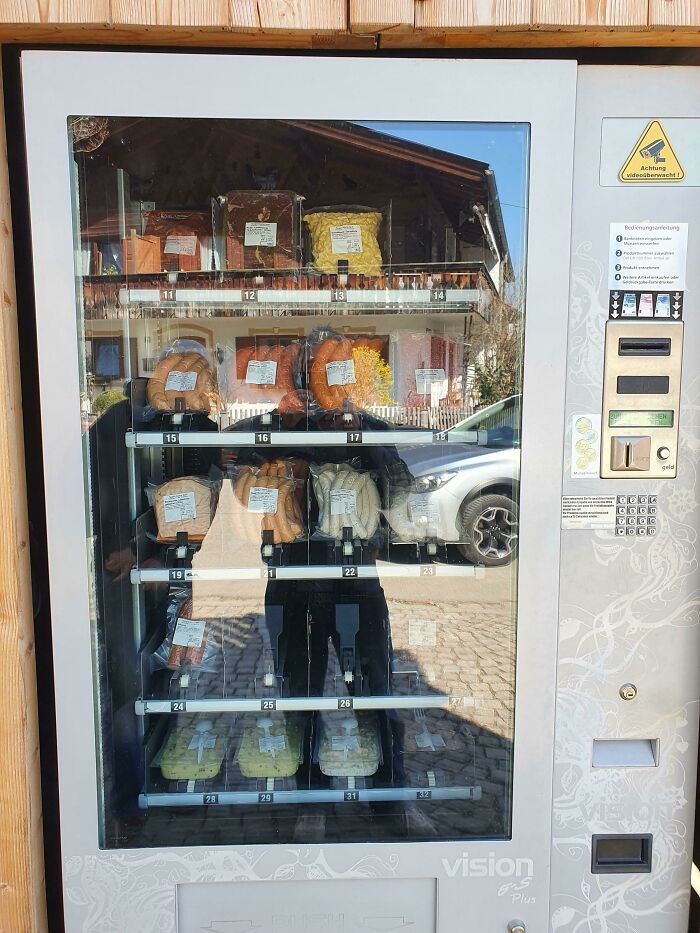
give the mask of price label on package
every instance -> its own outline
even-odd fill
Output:
[[[327,382],[329,386],[336,385],[342,386],[343,385],[354,384],[356,380],[354,362],[351,358],[350,360],[332,361],[326,364]]]
[[[362,239],[360,226],[356,224],[347,224],[349,225],[333,226],[330,227],[331,248],[333,254],[355,254],[362,253]]]
[[[439,369],[415,369],[416,389],[417,394],[431,395],[439,400],[444,399],[447,395],[447,382],[445,370],[441,368]]]
[[[245,224],[244,243],[244,247],[252,246],[275,247],[277,240],[277,222],[248,222]]]
[[[331,515],[356,513],[356,492],[353,490],[332,490],[330,496],[330,509]]]
[[[279,490],[277,488],[257,487],[257,486],[250,489],[247,511],[251,513],[268,514],[277,513],[278,494]]]
[[[173,645],[196,648],[201,647],[204,637],[206,621],[199,621],[178,617],[173,637]]]
[[[171,254],[191,256],[195,255],[197,244],[197,235],[168,235],[166,239],[163,251],[166,254]]]
[[[180,522],[195,519],[197,514],[194,492],[187,492],[168,495],[164,495],[162,500],[164,516],[166,522]]]
[[[285,736],[282,735],[278,736],[266,736],[259,739],[259,749],[261,753],[273,753],[277,751],[283,751],[286,746]]]
[[[258,361],[250,360],[247,365],[246,375],[245,379],[246,383],[259,385],[264,384],[274,385],[276,381],[277,362],[273,361]]]
[[[197,380],[197,372],[185,372],[173,370],[167,376],[165,384],[165,391],[182,392],[191,391],[195,389]]]
[[[408,504],[409,515],[412,522],[418,524],[437,525],[439,518],[439,512],[437,504],[431,501],[429,496],[423,495],[409,495]]]

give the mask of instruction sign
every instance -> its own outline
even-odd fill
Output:
[[[688,223],[629,223],[610,223],[609,256],[609,289],[616,290],[670,293],[685,290],[688,229]]]
[[[561,524],[563,529],[611,529],[615,527],[617,500],[616,495],[606,496],[562,496]]]
[[[618,176],[621,182],[632,183],[646,183],[679,182],[685,177],[685,173],[659,120],[655,119],[650,121],[632,149]]]

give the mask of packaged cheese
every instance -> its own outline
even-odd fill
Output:
[[[337,273],[344,268],[348,274],[380,275],[383,258],[379,243],[379,233],[384,215],[379,211],[368,208],[340,206],[319,208],[304,213],[303,220],[310,233],[314,269],[327,274]]]

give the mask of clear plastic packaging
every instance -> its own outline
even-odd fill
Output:
[[[328,274],[343,272],[350,274],[379,275],[384,258],[380,246],[380,229],[385,219],[381,210],[355,205],[341,205],[315,208],[304,213],[303,220],[310,234],[313,266],[317,271]]]
[[[313,538],[341,540],[344,527],[352,528],[353,539],[371,540],[378,530],[381,512],[381,501],[378,488],[371,474],[348,463],[329,463],[321,465],[311,464],[314,494],[318,504],[317,526]]]
[[[182,780],[192,781],[212,779],[219,773],[228,748],[229,732],[229,723],[224,715],[208,718],[201,718],[194,716],[180,715],[175,726],[169,733],[157,756],[164,779],[177,781]]]
[[[399,332],[394,339],[394,357],[398,371],[395,383],[395,396],[398,405],[413,408],[459,407],[463,405],[464,340],[456,337],[423,333]]]
[[[215,366],[207,350],[198,341],[183,339],[174,341],[170,348],[163,354],[147,383],[147,402],[156,411],[168,412],[181,411],[203,411],[215,416],[221,409],[221,400],[218,392]]]
[[[295,340],[281,340],[275,341],[267,340],[240,346],[225,359],[223,366],[225,373],[225,392],[227,401],[233,404],[258,404],[269,403],[276,408],[285,399],[285,406],[297,404],[300,411],[305,407],[297,394],[301,386],[300,374],[302,353],[301,341]]]
[[[213,673],[217,671],[220,652],[217,645],[213,643],[210,620],[199,620],[193,619],[192,597],[189,589],[180,589],[172,595],[166,611],[166,636],[161,644],[152,655],[153,668],[166,668],[170,670],[186,672],[192,670]]]
[[[237,756],[238,765],[242,775],[247,778],[279,778],[290,777],[295,774],[302,760],[303,731],[297,715],[272,712],[265,716],[247,716],[242,739]]]
[[[388,496],[389,503],[383,514],[390,529],[389,536],[390,543],[422,543],[438,537],[439,517],[438,505],[432,498],[430,493],[419,493],[404,487],[395,487],[390,489]]]
[[[219,484],[207,477],[193,476],[185,476],[170,480],[155,488],[147,491],[153,506],[157,528],[157,540],[162,543],[172,543],[177,541],[178,534],[187,533],[189,541],[196,542],[203,541],[211,525],[216,507]]]
[[[381,760],[381,749],[376,713],[355,713],[344,711],[320,713],[321,729],[318,756],[319,767],[324,775],[336,777],[368,777],[376,772]]]
[[[304,461],[279,459],[257,466],[242,466],[233,474],[233,521],[236,534],[252,545],[260,546],[264,532],[271,532],[273,544],[287,544],[304,538],[307,532]]]
[[[320,327],[310,335],[309,342],[312,354],[309,378],[309,388],[316,402],[322,409],[343,411],[350,404],[354,409],[363,410],[375,406],[392,405],[393,372],[385,358],[387,343],[386,338],[371,336],[350,336]]]
[[[157,238],[159,242],[159,271],[197,271],[211,269],[212,227],[211,214],[207,212],[168,210],[154,210],[143,212],[144,234],[146,238]]]
[[[290,191],[237,190],[229,192],[215,200],[215,213],[220,215],[220,222],[224,243],[225,269],[233,270],[296,269],[300,264],[300,245],[299,212],[300,196]]]

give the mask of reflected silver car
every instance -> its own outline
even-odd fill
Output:
[[[450,429],[450,443],[433,447],[413,447],[402,449],[401,456],[412,476],[411,505],[413,512],[429,516],[437,540],[455,543],[468,560],[488,566],[506,565],[517,552],[521,395],[509,397],[479,411]]]

